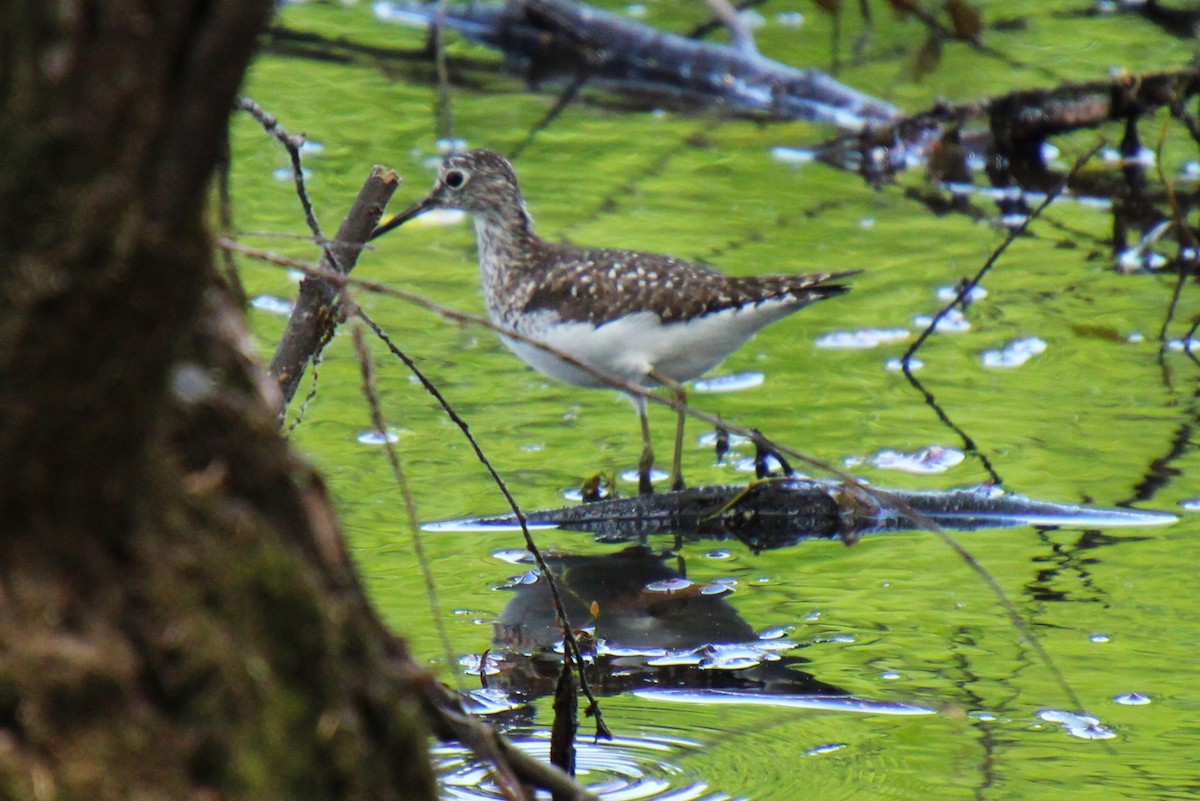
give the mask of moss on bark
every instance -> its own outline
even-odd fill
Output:
[[[214,285],[211,241],[204,226],[204,202],[235,92],[272,5],[271,0],[191,0],[149,5],[131,0],[44,3],[39,0],[0,0],[0,478],[0,798],[159,798],[432,798],[434,794],[414,677],[402,643],[384,629],[362,593],[317,474],[293,455],[278,434],[271,387],[247,353],[241,315]]]

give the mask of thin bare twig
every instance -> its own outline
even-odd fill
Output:
[[[1102,138],[1093,148],[1076,160],[1072,168],[1053,191],[1049,192],[1043,201],[1025,217],[1019,226],[1009,229],[1008,234],[971,279],[962,282],[954,298],[938,311],[930,322],[903,354],[900,361],[903,373],[912,386],[919,391],[940,420],[959,435],[966,450],[978,456],[993,482],[1000,486],[1003,482],[987,456],[977,446],[974,441],[963,429],[953,422],[937,402],[935,398],[913,374],[911,362],[916,352],[936,330],[940,322],[954,309],[964,305],[966,299],[1014,241],[1025,233],[1032,222],[1061,195],[1074,177],[1104,146],[1105,142]]]
[[[704,0],[719,22],[728,29],[730,37],[730,43],[733,48],[747,54],[757,54],[758,50],[752,33],[749,27],[740,16],[729,0]]]
[[[577,96],[579,91],[588,80],[589,74],[585,71],[579,74],[566,86],[553,105],[539,121],[531,128],[527,134],[513,149],[508,157],[510,161],[517,159],[532,143],[537,135],[544,130],[561,115],[566,108]]]
[[[693,39],[699,39],[707,37],[711,33],[727,26],[719,15],[714,14],[710,19],[693,28],[682,35],[686,38]],[[740,0],[732,6],[736,12],[746,10],[764,4],[767,0]]]
[[[968,34],[946,25],[936,18],[935,14],[914,3],[907,3],[905,7],[905,13],[911,14],[916,18],[933,34],[948,39],[962,42],[977,52],[995,59],[1014,69],[1030,70],[1054,81],[1061,82],[1062,76],[1050,69],[1037,64],[1028,64],[1017,59],[996,48],[984,43],[978,33]]]
[[[1010,245],[1018,238],[1023,235],[1029,226],[1067,187],[1071,179],[1098,153],[1105,143],[1103,139],[1076,161],[1071,170],[1053,191],[1047,194],[1043,201],[1024,218],[1020,225],[1010,229],[1001,244],[994,250],[975,276],[961,284],[955,297],[939,311],[900,359],[906,374],[910,373],[910,360],[916,352],[933,333],[943,318],[953,309],[961,306],[966,298],[994,266]]]
[[[449,76],[443,36],[446,7],[445,0],[438,0],[436,18],[431,30],[431,42],[433,47],[435,67],[438,82],[434,116],[437,121],[439,138],[450,143],[452,148],[456,141],[454,120],[449,83]]]
[[[551,792],[554,798],[572,801],[600,801],[598,797],[553,765],[535,758],[516,747],[510,740],[487,724],[463,712],[457,698],[440,685],[432,684],[426,687],[427,711],[440,737],[457,739],[478,754],[487,754],[490,761],[500,762],[526,783]]]
[[[304,420],[310,403],[317,395],[319,383],[319,368],[325,349],[332,340],[336,329],[330,326],[311,357],[311,373],[312,381],[308,391],[300,403],[293,420],[289,425],[287,430],[290,435]]]
[[[301,204],[307,224],[319,243],[325,242],[306,189],[300,151],[306,141],[304,134],[291,134],[280,124],[275,116],[267,112],[252,99],[240,96],[235,103],[235,108],[245,111],[257,120],[267,133],[274,137],[282,144],[289,155],[296,192]]]
[[[362,247],[377,224],[387,202],[400,182],[396,172],[375,166],[338,231],[337,241],[329,243],[325,240],[305,192],[298,150],[304,139],[287,134],[274,117],[248,98],[238,100],[238,107],[248,111],[270,132],[284,143],[292,157],[297,190],[311,230],[322,247],[321,266],[331,274],[342,276],[352,270]],[[345,283],[330,284],[325,277],[306,274],[297,302],[268,371],[279,381],[283,399],[280,415],[284,414],[308,362],[319,352],[321,344],[327,342],[336,323],[336,312],[342,303],[351,304]],[[442,616],[430,567],[423,549],[415,503],[393,447],[383,426],[369,357],[360,348],[365,392],[377,427],[384,441],[410,520],[415,552],[425,585],[436,628],[442,641],[448,668],[455,677],[453,652]],[[362,334],[356,332],[356,346]]]
[[[582,691],[589,701],[588,714],[596,718],[597,737],[611,738],[611,733],[603,720],[599,704],[592,692],[584,671],[584,660],[573,628],[567,615],[556,580],[528,528],[526,517],[507,485],[470,431],[467,423],[457,412],[440,391],[408,355],[399,348],[383,329],[359,308],[357,314],[385,344],[394,355],[401,360],[427,391],[439,404],[450,419],[459,428],[501,493],[519,523],[527,550],[533,555],[550,592],[558,621],[569,650],[568,658],[572,660],[577,669]]]
[[[410,529],[413,548],[425,583],[426,592],[447,662],[447,668],[457,681],[461,681],[458,671],[454,670],[453,649],[446,631],[435,584],[420,532],[420,523],[415,500],[400,461],[398,453],[388,433],[377,391],[373,363],[356,313],[357,307],[349,296],[347,287],[342,286],[342,302],[353,322],[352,329],[354,344],[362,375],[364,396],[368,404],[372,426],[379,433],[396,483],[401,492]]]
[[[1189,358],[1200,367],[1200,361],[1197,357],[1192,346],[1193,338],[1200,327],[1200,317],[1197,317],[1187,332],[1183,340],[1184,346],[1184,351]]]

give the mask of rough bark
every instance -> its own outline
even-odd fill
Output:
[[[127,0],[0,0],[0,798],[431,798],[433,791],[404,646],[385,632],[361,592],[318,477],[291,453],[278,434],[274,389],[248,355],[241,317],[214,285],[211,242],[204,221],[206,195],[234,95],[273,4],[268,0],[184,0],[156,5]]]

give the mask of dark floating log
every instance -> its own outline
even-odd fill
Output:
[[[510,68],[534,84],[550,80],[586,81],[591,85],[636,96],[659,97],[692,105],[720,105],[734,112],[831,123],[845,129],[858,130],[870,123],[888,122],[899,114],[893,106],[848,87],[818,69],[798,69],[760,55],[747,36],[730,45],[700,41],[669,33],[585,5],[557,0],[498,3],[474,3],[444,7],[440,23],[470,40],[504,52]],[[437,24],[440,9],[437,3],[376,3],[376,13],[382,20],[427,26]]]
[[[737,539],[755,552],[789,546],[808,539],[840,539],[850,545],[864,534],[920,530],[931,521],[946,529],[967,530],[1021,526],[1087,528],[1165,525],[1178,520],[1173,514],[1142,510],[1097,508],[1038,501],[992,488],[921,492],[872,490],[872,495],[844,483],[795,478],[760,480],[747,486],[708,486],[667,493],[610,500],[526,513],[528,525],[589,532],[604,542],[634,542],[653,534],[672,533],[684,540]],[[484,531],[517,527],[516,517],[509,515],[429,523],[425,530]]]

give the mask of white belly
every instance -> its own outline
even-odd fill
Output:
[[[593,367],[646,387],[658,385],[648,374],[653,370],[681,383],[693,380],[713,368],[767,324],[797,310],[797,305],[786,300],[770,300],[754,306],[727,310],[689,321],[663,324],[658,316],[651,312],[637,313],[597,327],[585,322],[561,323],[551,312],[541,312],[523,320],[519,332]],[[504,343],[527,363],[551,378],[583,387],[606,387],[603,380],[531,344],[502,336]]]

